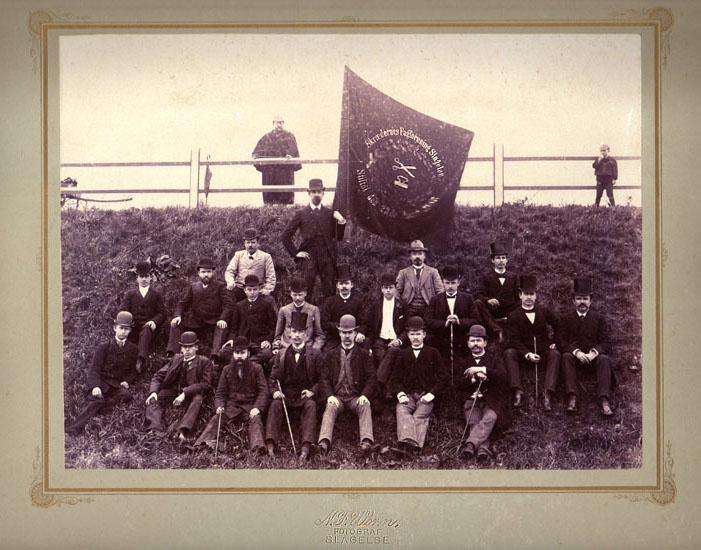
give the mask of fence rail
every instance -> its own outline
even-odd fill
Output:
[[[338,164],[338,159],[286,158],[262,158],[246,160],[216,161],[201,159],[201,150],[191,150],[191,161],[134,162],[61,163],[60,168],[169,167],[190,167],[189,187],[170,188],[103,189],[70,187],[65,189],[65,194],[78,199],[83,195],[108,194],[190,194],[189,208],[197,208],[200,203],[200,195],[206,193],[252,193],[265,191],[307,193],[305,186],[258,186],[204,189],[201,185],[200,171],[202,167],[219,166],[272,165],[305,164]],[[460,185],[458,191],[492,191],[494,207],[501,206],[504,202],[505,191],[562,190],[596,190],[596,185],[506,185],[504,181],[504,166],[506,162],[555,162],[574,162],[593,161],[598,157],[592,156],[505,156],[503,145],[493,144],[493,156],[468,158],[467,163],[490,162],[493,166],[493,180],[491,185]],[[641,160],[641,156],[615,156],[617,161]],[[615,189],[640,189],[641,185],[617,185]],[[335,191],[335,186],[326,186],[327,191]]]

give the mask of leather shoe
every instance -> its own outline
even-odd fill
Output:
[[[575,413],[577,409],[577,399],[575,395],[570,395],[568,402],[567,409],[566,409],[568,413]]]
[[[614,413],[613,412],[607,399],[604,397],[601,401],[601,413],[605,416],[610,416]]]
[[[330,444],[328,440],[326,439],[322,439],[318,444],[318,446],[320,453],[324,455],[328,454],[330,448]]]
[[[306,461],[310,453],[311,449],[311,445],[308,443],[303,443],[301,451],[299,457],[300,462],[302,462]]]
[[[477,452],[476,457],[477,461],[483,461],[491,457],[492,456],[491,452],[487,449],[483,447],[480,447]]]
[[[517,390],[515,393],[514,397],[513,406],[517,408],[522,407],[523,403],[522,404],[523,398],[523,393],[521,390]]]
[[[273,441],[270,441],[266,442],[266,447],[267,453],[270,458],[275,458],[275,445]]]
[[[552,410],[552,405],[551,396],[549,392],[545,391],[543,395],[543,408],[545,412],[551,412]]]
[[[469,460],[475,457],[476,451],[474,444],[472,442],[468,442],[463,449],[461,455],[464,458]]]
[[[372,442],[367,439],[363,439],[360,443],[359,446],[362,452],[366,453],[371,451],[373,446]]]

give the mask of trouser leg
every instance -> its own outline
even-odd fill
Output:
[[[203,401],[203,394],[197,394],[192,397],[183,416],[177,425],[177,429],[185,431],[188,433],[192,430],[197,420]]]
[[[550,349],[545,354],[546,363],[545,384],[545,390],[554,393],[556,389],[560,366],[560,353],[556,350]]]
[[[570,353],[564,353],[561,358],[561,362],[563,373],[566,394],[578,396],[577,379],[577,368],[579,361]]]
[[[302,276],[305,282],[308,298],[312,298],[317,275],[318,261],[315,254],[308,260],[302,260]]]
[[[515,348],[508,348],[504,354],[504,363],[508,376],[511,389],[522,389],[520,377],[520,368],[519,364],[520,360],[519,353]]]
[[[610,181],[604,185],[604,188],[606,192],[609,202],[611,206],[615,206],[615,203],[613,191],[613,186],[612,181]]]
[[[401,348],[398,346],[388,347],[378,367],[377,376],[378,381],[385,385],[386,385],[390,378],[398,355]]]
[[[354,397],[347,400],[346,401],[345,405],[358,416],[359,422],[359,440],[362,442],[365,438],[371,442],[374,442],[371,405],[368,403],[361,405],[357,405],[357,398]]]
[[[101,399],[90,396],[87,404],[83,410],[79,414],[66,428],[67,431],[74,432],[80,432],[91,418],[99,413],[104,408],[105,404],[104,398]]]
[[[262,414],[259,414],[251,418],[249,414],[247,421],[247,428],[250,448],[254,450],[263,447],[264,445],[263,429]]]
[[[339,400],[339,404],[338,407],[327,403],[322,419],[318,441],[321,441],[326,438],[330,443],[332,442],[333,430],[337,416],[343,409],[343,402]]]
[[[222,328],[215,326],[213,334],[212,346],[210,352],[210,357],[218,354],[223,344],[228,333],[229,328]]]
[[[280,432],[284,414],[282,403],[281,399],[273,399],[269,408],[266,421],[266,440],[272,440],[275,444],[277,446],[279,442]]]
[[[612,369],[610,357],[601,353],[595,360],[596,365],[598,393],[599,398],[610,398],[612,389]]]
[[[419,400],[417,403],[416,408],[413,414],[414,421],[416,432],[417,440],[416,440],[420,448],[423,448],[427,434],[430,420],[430,416],[434,406],[434,402],[426,403]]]
[[[301,422],[302,440],[303,443],[311,443],[315,441],[316,431],[317,405],[313,398],[307,398],[302,400]]]
[[[483,324],[488,331],[493,334],[503,331],[502,327],[494,320],[494,316],[492,311],[486,302],[482,300],[475,300],[475,303],[481,318]]]
[[[148,356],[153,335],[153,332],[149,326],[144,325],[139,331],[138,348],[138,354],[139,358],[146,359]]]
[[[397,403],[396,408],[397,440],[401,442],[405,442],[407,441],[418,444],[415,423],[413,413],[416,408],[416,404],[410,396],[408,403]]]
[[[488,439],[496,423],[497,417],[496,412],[487,407],[482,408],[478,403],[474,408],[469,420],[469,427],[470,433],[467,441],[473,443],[476,449],[484,446],[488,449]],[[470,409],[473,404],[473,400],[469,399],[465,402],[464,411],[466,422],[468,417]]]
[[[596,188],[595,206],[599,206],[603,193],[603,186],[602,182],[597,179]]]
[[[195,446],[203,444],[210,444],[216,440],[218,428],[219,427],[220,415],[214,414],[210,419],[203,431],[194,443]],[[221,418],[221,425],[223,426],[228,422],[229,418],[226,413],[222,413]]]
[[[317,256],[319,264],[318,267],[318,271],[321,282],[322,289],[324,297],[333,296],[335,292],[335,265],[329,254],[324,254],[326,255]]]
[[[169,337],[167,346],[166,351],[175,354],[179,353],[180,345],[179,343],[182,330],[180,325],[174,326],[171,325],[169,333]]]

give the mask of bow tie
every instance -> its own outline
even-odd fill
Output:
[[[255,259],[253,255],[249,255],[249,260],[253,261]]]

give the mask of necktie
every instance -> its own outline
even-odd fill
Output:
[[[420,277],[421,271],[420,269],[415,269],[415,274],[417,281]]]

